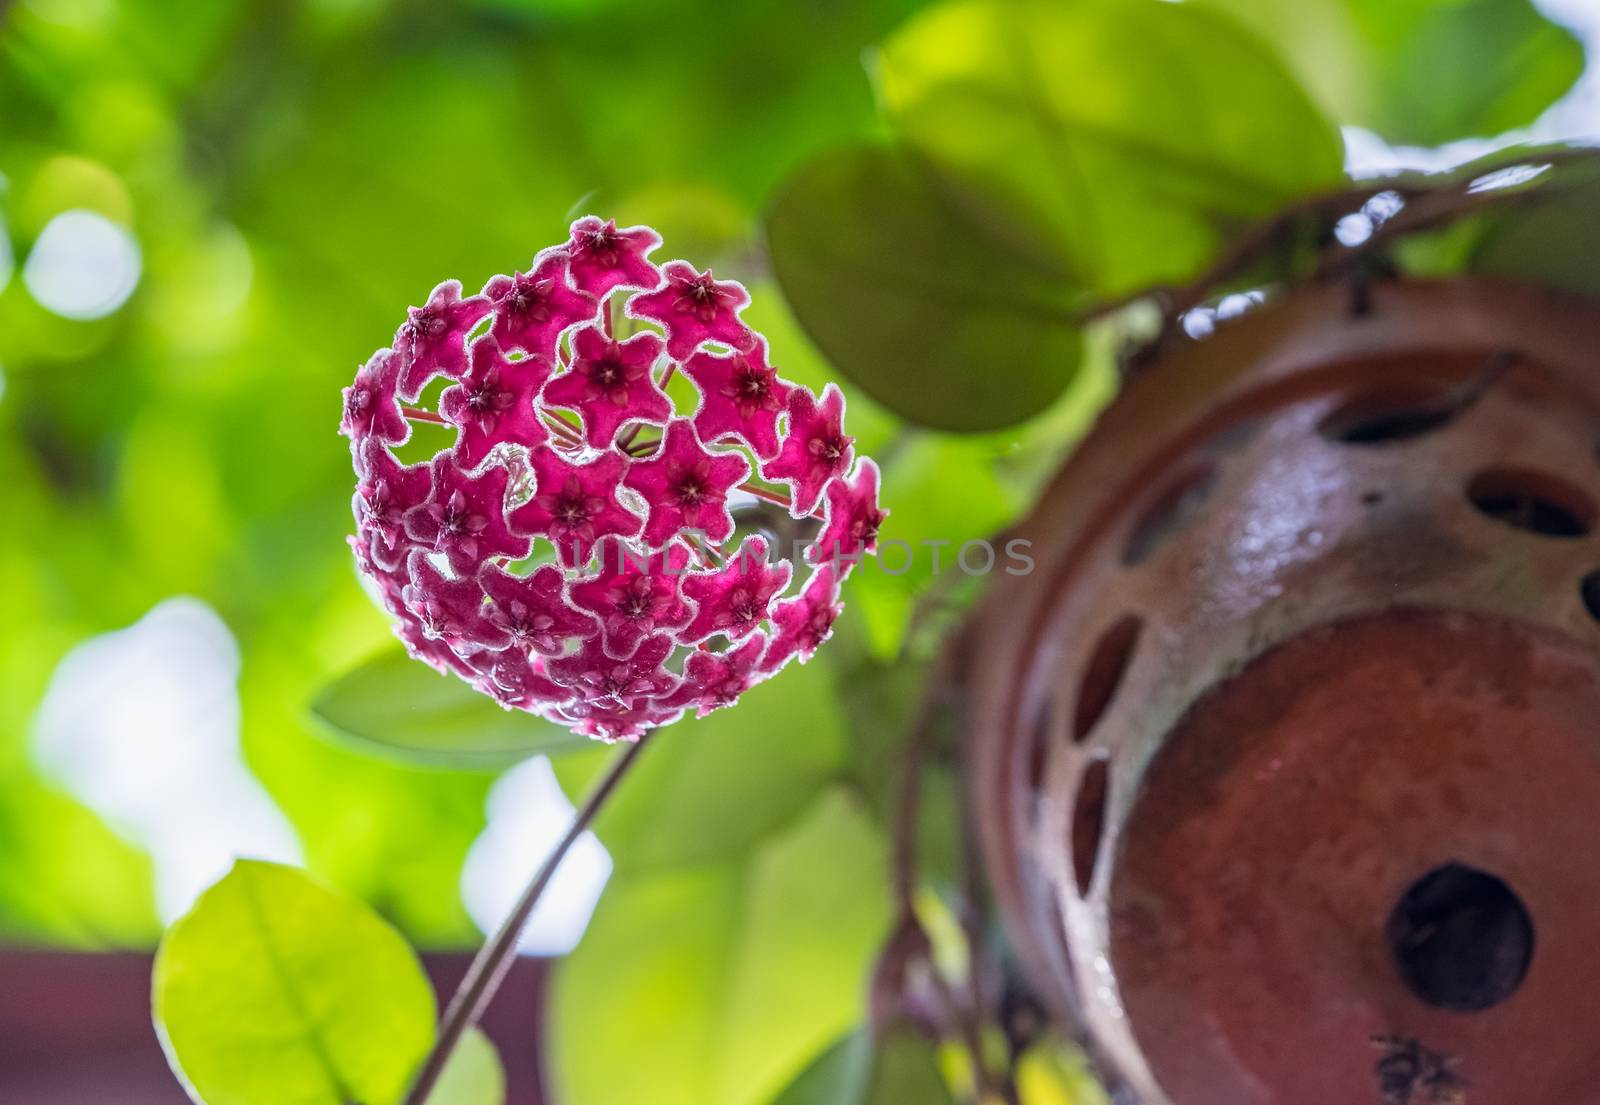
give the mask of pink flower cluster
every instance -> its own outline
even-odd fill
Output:
[[[350,438],[357,478],[353,548],[412,656],[464,679],[505,706],[529,711],[604,740],[635,739],[647,728],[726,706],[795,657],[804,662],[832,630],[843,578],[877,543],[878,471],[843,431],[844,396],[830,384],[820,396],[777,375],[763,338],[740,321],[746,290],[683,262],[652,263],[656,232],[586,217],[573,224],[568,242],[540,252],[527,273],[493,277],[478,295],[463,298],[458,281],[441,283],[345,388],[341,432]],[[735,515],[762,502],[781,503],[795,519],[819,518],[819,534],[800,565],[770,560],[764,537],[740,531]],[[419,420],[455,428],[455,442],[425,462],[402,464],[395,453]],[[693,410],[681,414],[667,390],[674,374],[687,380],[698,397]],[[437,377],[448,378],[434,411],[415,406]],[[810,575],[791,597],[785,595],[794,574],[810,566]]]

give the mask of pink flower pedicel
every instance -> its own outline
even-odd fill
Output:
[[[747,290],[678,260],[659,266],[648,258],[661,242],[655,231],[586,217],[573,224],[568,243],[542,251],[524,273],[493,277],[479,295],[463,298],[460,283],[447,280],[409,312],[391,347],[374,353],[345,392],[340,432],[349,437],[357,479],[353,551],[411,656],[466,680],[506,708],[522,709],[606,741],[637,739],[647,728],[727,706],[794,658],[804,662],[831,632],[844,577],[876,546],[878,471],[869,459],[856,460],[843,426],[843,395],[830,385],[820,397],[778,375],[763,338],[740,321]],[[776,502],[814,526],[821,539],[785,560],[745,520]],[[404,464],[392,450],[411,441],[410,422],[435,423],[454,431],[455,442],[429,459]],[[439,411],[406,406],[436,393]],[[688,410],[668,394],[672,390],[696,396]]]

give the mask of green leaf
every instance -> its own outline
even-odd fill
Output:
[[[435,998],[415,956],[395,930],[362,904],[327,889],[293,868],[256,861],[240,861],[166,933],[153,968],[153,1008],[158,1031],[170,1061],[196,1100],[210,1105],[390,1105],[397,1100],[434,1037]]]
[[[1109,1096],[1089,1071],[1086,1059],[1081,1051],[1047,1036],[1035,1043],[1018,1059],[1015,1076],[1020,1105],[1109,1105]]]
[[[1584,69],[1584,49],[1571,32],[1546,19],[1532,0],[1301,0],[1203,0],[1243,19],[1283,48],[1326,107],[1344,121],[1368,127],[1393,143],[1433,145],[1475,136],[1491,136],[1529,124],[1573,85]]]
[[[396,647],[377,656],[326,686],[311,703],[312,713],[336,732],[368,747],[415,762],[475,767],[511,764],[536,754],[554,755],[591,745],[589,741],[567,729],[530,714],[503,709],[456,677],[441,675]]]
[[[467,1029],[452,1053],[427,1099],[426,1105],[503,1105],[505,1098],[505,1076],[498,1054],[492,1042],[476,1027]]]
[[[1070,382],[1079,356],[1080,334],[1071,314],[1074,290],[1059,270],[1007,251],[953,209],[911,161],[885,148],[859,147],[836,151],[807,166],[788,181],[769,209],[766,226],[775,272],[798,319],[836,368],[876,400],[918,425],[961,431],[990,429],[1019,422],[1041,411]]]
[[[652,1105],[761,1105],[813,1055],[860,1019],[863,979],[888,923],[886,841],[870,820],[845,794],[834,790],[813,804],[802,820],[741,858],[614,878],[581,944],[557,972],[553,1000],[553,1055],[560,1100],[570,1105],[648,1102]],[[715,825],[720,810],[712,803],[701,814]]]
[[[1069,263],[1082,281],[1108,295],[1190,277],[1210,259],[1228,226],[1268,214],[1298,196],[1325,188],[1341,179],[1343,145],[1337,132],[1268,47],[1231,19],[1195,5],[1148,0],[954,0],[921,13],[887,41],[880,54],[880,90],[893,124],[940,168],[986,225],[1013,244]]]
[[[1473,271],[1591,295],[1600,294],[1600,182],[1592,179],[1568,187],[1555,183],[1546,185],[1544,193],[1525,206],[1514,208],[1494,219],[1469,264]]]
[[[940,1073],[934,1046],[911,1030],[900,1028],[877,1040],[865,1030],[854,1031],[826,1051],[774,1100],[771,1105],[950,1105],[955,1099]]]

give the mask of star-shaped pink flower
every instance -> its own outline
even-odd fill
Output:
[[[596,318],[598,306],[593,298],[573,289],[568,283],[569,253],[562,248],[542,252],[529,272],[491,278],[482,293],[493,304],[495,316],[490,332],[505,350],[519,349],[530,355],[554,362],[559,335],[569,326]]]
[[[685,663],[685,682],[673,700],[694,706],[697,717],[703,717],[716,710],[734,704],[745,691],[766,678],[766,673],[757,667],[767,643],[766,636],[758,633],[736,649],[720,654],[694,652]]]
[[[601,544],[600,569],[594,576],[571,585],[572,604],[600,616],[606,652],[615,657],[630,657],[643,637],[656,632],[680,628],[689,622],[692,611],[679,592],[691,559],[688,550],[679,543],[643,558],[614,538]]]
[[[405,536],[404,516],[428,499],[432,486],[432,474],[428,465],[401,465],[380,441],[370,437],[356,447],[357,469],[360,474],[353,505],[359,535],[369,541],[368,548],[375,563],[386,571],[402,570],[408,543]]]
[[[744,539],[733,557],[720,568],[709,572],[689,574],[682,583],[683,594],[697,604],[695,617],[679,636],[681,641],[693,643],[720,632],[732,640],[737,640],[754,630],[767,618],[772,600],[789,582],[791,569],[787,560],[768,565],[768,543],[758,535]]]
[[[769,364],[765,342],[758,340],[748,352],[736,351],[726,356],[703,351],[695,352],[683,363],[682,370],[698,387],[703,399],[692,420],[702,439],[708,443],[732,436],[748,444],[759,457],[770,458],[778,453],[777,419],[794,387],[781,379]]]
[[[788,434],[777,457],[762,466],[762,477],[774,482],[788,482],[791,488],[791,514],[798,518],[812,514],[828,481],[845,472],[851,462],[853,437],[843,434],[844,396],[835,385],[829,384],[824,390],[820,405],[806,387],[796,387],[788,397]]]
[[[541,566],[525,577],[519,577],[492,565],[482,568],[478,581],[491,602],[485,617],[507,635],[513,648],[549,656],[564,655],[568,640],[592,638],[600,629],[595,619],[573,607],[563,593],[564,575],[554,564]]]
[[[553,719],[573,725],[578,733],[608,743],[637,741],[647,729],[671,724],[683,715],[684,707],[660,705],[656,699],[641,698],[627,705],[608,700],[593,702],[581,699],[571,700],[552,711]]]
[[[518,649],[509,649],[501,651],[485,651],[474,654],[469,662],[478,675],[474,685],[496,700],[503,708],[533,711],[558,704],[566,699],[568,692],[545,675],[538,658],[531,659]]]
[[[761,670],[771,673],[784,665],[792,655],[804,664],[820,644],[830,636],[835,621],[842,609],[839,603],[840,580],[832,564],[824,564],[815,571],[799,596],[775,604],[771,617],[776,630],[771,645],[762,661]]]
[[[596,327],[590,326],[576,331],[573,336],[573,362],[570,369],[547,383],[543,398],[547,405],[576,409],[583,418],[586,442],[593,448],[604,449],[611,445],[620,426],[634,420],[660,425],[672,414],[672,403],[652,378],[651,369],[661,352],[661,339],[645,332],[620,343],[608,338]]]
[[[574,568],[587,560],[596,543],[607,534],[630,538],[640,532],[642,520],[617,501],[616,492],[629,462],[620,452],[610,451],[586,464],[571,464],[547,447],[533,451],[529,457],[535,478],[535,496],[512,512],[509,523],[518,534],[547,536],[556,546],[563,563]]]
[[[629,658],[618,659],[607,654],[598,637],[588,641],[572,656],[546,661],[546,671],[555,682],[578,692],[584,698],[596,704],[630,706],[639,700],[665,696],[675,688],[680,680],[662,665],[675,646],[672,637],[664,633],[644,638]]]
[[[733,534],[734,523],[726,505],[727,492],[750,476],[750,466],[742,456],[732,453],[711,453],[702,447],[689,420],[675,419],[668,425],[659,449],[650,458],[634,461],[625,479],[626,486],[640,492],[650,506],[643,534],[645,542],[654,548],[666,544],[684,527],[697,530],[712,542],[721,542]]]
[[[397,330],[393,350],[400,362],[399,395],[407,401],[415,399],[429,379],[440,374],[456,378],[467,368],[466,336],[493,309],[489,300],[480,295],[462,299],[460,281],[451,279],[437,285],[423,306],[410,308],[407,321]]]
[[[445,554],[457,575],[473,577],[483,562],[496,556],[518,561],[531,551],[528,539],[510,532],[504,507],[509,471],[497,465],[474,477],[459,467],[450,452],[442,452],[432,462],[433,489],[427,501],[405,514],[406,533],[415,541]]]
[[[442,639],[429,636],[424,629],[422,620],[403,606],[393,630],[411,657],[423,661],[445,675],[454,673],[471,681],[476,675],[474,669],[468,664]]]
[[[549,437],[533,402],[554,368],[549,361],[535,355],[515,362],[507,357],[491,333],[471,343],[470,366],[459,382],[446,389],[440,397],[440,415],[462,429],[455,451],[462,467],[476,468],[496,445],[508,442],[531,448],[544,443]]]
[[[701,273],[685,261],[671,261],[664,266],[666,284],[659,291],[634,296],[626,305],[629,317],[656,321],[667,331],[667,353],[673,359],[683,361],[704,341],[715,341],[740,350],[749,349],[756,337],[738,318],[738,312],[749,303],[749,295],[740,283],[729,281],[715,281],[710,270]]]
[[[416,614],[426,636],[443,641],[454,649],[463,645],[473,648],[500,649],[510,643],[509,636],[485,617],[484,592],[475,577],[447,578],[432,562],[424,550],[413,550],[409,560],[410,583],[404,593],[405,604]]]
[[[410,428],[395,397],[399,381],[400,362],[391,349],[382,349],[375,352],[357,373],[354,383],[343,391],[343,415],[339,431],[358,443],[369,436],[391,444],[404,443],[410,436]]]
[[[661,244],[661,237],[649,227],[637,226],[619,230],[614,221],[588,215],[572,224],[569,245],[571,278],[577,289],[599,299],[618,287],[653,289],[660,283],[660,271],[646,256]]]
[[[878,531],[888,514],[878,506],[879,468],[870,458],[863,458],[857,466],[852,480],[841,478],[826,485],[826,521],[818,538],[807,550],[808,559],[813,563],[830,562],[839,567],[843,576],[848,576],[863,555],[876,550]]]
[[[409,582],[409,576],[402,565],[386,569],[377,563],[372,556],[373,535],[359,534],[347,538],[360,570],[370,581],[382,606],[391,613],[400,613],[404,611],[403,590]]]

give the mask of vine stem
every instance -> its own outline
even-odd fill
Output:
[[[544,859],[513,908],[491,939],[480,948],[450,1001],[443,1018],[437,1039],[404,1100],[404,1105],[424,1105],[436,1085],[449,1058],[466,1030],[476,1024],[493,998],[515,958],[523,929],[568,851],[590,825],[656,731],[648,730],[616,756],[585,798],[564,835]]]

